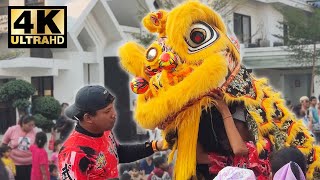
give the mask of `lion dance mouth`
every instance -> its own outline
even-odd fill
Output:
[[[217,88],[221,88],[222,90],[226,90],[227,88],[234,79],[240,69],[240,65],[233,55],[229,52],[229,49],[225,49],[225,50],[219,53],[223,54],[228,64],[228,73],[221,82],[219,86],[217,86]],[[158,128],[162,130],[166,129],[175,119],[177,116],[179,114],[188,108],[192,106],[194,102],[200,101],[202,98],[206,96],[207,95],[204,95],[200,97],[191,101],[187,104],[179,111],[169,116],[157,125]],[[178,54],[173,51],[171,47],[166,47],[164,43],[163,46],[164,51],[163,54],[172,56],[171,57],[171,59],[177,59],[175,64],[182,64],[186,62],[180,58]],[[196,68],[202,64],[204,60],[197,60],[198,63],[196,64],[194,68]],[[214,60],[215,59],[211,60],[214,61]]]

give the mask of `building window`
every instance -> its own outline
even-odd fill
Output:
[[[15,80],[13,79],[0,79],[0,87],[4,84],[12,80]]]
[[[44,0],[25,0],[25,6],[44,6],[45,2],[44,4]]]
[[[31,80],[32,85],[35,87],[36,91],[34,95],[35,97],[40,96],[53,96],[53,78],[52,76],[49,76],[45,77],[32,77]]]
[[[249,16],[244,15],[240,14],[234,13],[234,32],[239,40],[241,42],[239,43],[250,44],[251,42],[251,17]]]
[[[53,57],[52,52],[50,48],[31,48],[30,51],[30,57],[46,58],[51,58]]]

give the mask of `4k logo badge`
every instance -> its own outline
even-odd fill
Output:
[[[67,10],[66,6],[36,6],[32,7],[14,6],[9,6],[8,17],[8,47],[11,48],[67,48]]]

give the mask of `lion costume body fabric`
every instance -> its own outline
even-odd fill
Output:
[[[248,129],[254,140],[254,144],[259,154],[263,153],[267,145],[265,138],[271,142],[273,150],[278,150],[285,146],[296,146],[306,156],[308,165],[307,178],[311,179],[319,176],[320,169],[320,147],[313,145],[314,140],[302,121],[298,119],[289,111],[279,93],[275,92],[265,79],[258,79],[248,72],[245,67],[240,65],[240,57],[238,49],[228,36],[226,28],[220,16],[208,7],[198,2],[189,1],[167,12],[162,10],[148,14],[143,20],[143,24],[150,32],[158,33],[159,39],[152,43],[148,49],[134,42],[129,42],[122,46],[119,51],[122,65],[125,70],[137,77],[144,79],[144,81],[133,81],[134,87],[144,89],[138,96],[135,117],[141,127],[151,129],[158,127],[163,130],[163,137],[174,134],[178,137],[173,143],[170,159],[176,150],[177,154],[174,172],[174,178],[178,180],[185,180],[196,175],[196,153],[199,130],[200,118],[204,111],[214,106],[214,101],[207,94],[218,87],[224,91],[224,99],[227,104],[238,103],[243,105],[247,113],[245,118]]]

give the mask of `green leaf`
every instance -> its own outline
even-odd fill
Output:
[[[279,22],[279,28],[284,31],[284,26],[287,26],[288,31],[287,32],[287,36],[281,35],[273,35],[276,37],[284,41],[287,47],[285,50],[292,53],[290,61],[303,67],[311,67],[313,63],[318,64],[320,63],[319,50],[320,52],[320,9],[314,9],[313,12],[308,12],[296,9],[297,8],[289,8],[281,9],[277,8],[282,15],[285,21]],[[315,73],[319,73],[319,67],[315,67]]]
[[[47,118],[40,114],[36,114],[33,116],[35,119],[35,125],[40,128],[44,131],[46,132],[50,132],[52,127],[54,126],[54,124],[52,120],[48,120]]]
[[[35,93],[35,89],[32,85],[32,84],[26,81],[22,80],[14,80],[6,83],[0,87],[0,102],[9,102],[9,101],[13,102],[18,99],[29,99],[31,95],[32,95]]]
[[[145,34],[133,33],[132,32],[132,36],[139,41],[139,43],[145,46],[146,47],[148,47],[156,38],[156,36],[150,33]]]
[[[58,102],[55,98],[48,96],[44,96],[46,97],[40,97],[36,98],[33,102],[32,109],[33,114],[40,114],[44,116],[44,117],[48,119],[53,120],[58,118],[61,112],[61,109],[59,101]]]
[[[0,53],[0,60],[6,60],[16,58],[24,54],[25,53],[24,50],[11,50],[11,51]]]
[[[19,110],[26,110],[31,104],[31,102],[27,99],[17,99],[19,100],[15,100],[12,105],[13,107],[18,109]]]

